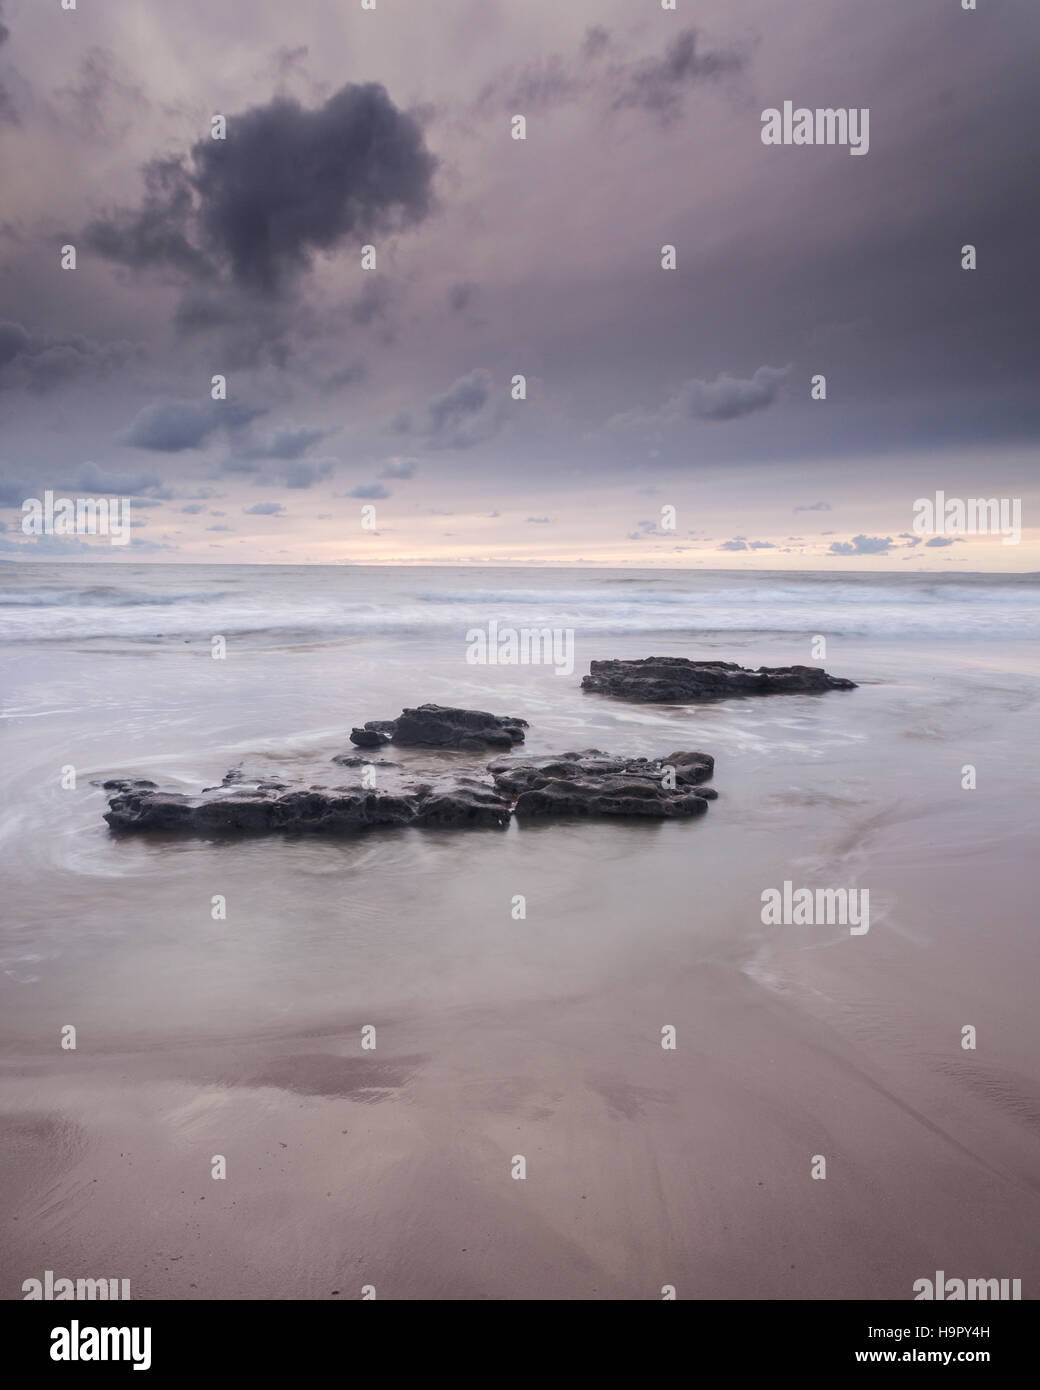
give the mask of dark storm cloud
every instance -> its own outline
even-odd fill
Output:
[[[105,256],[135,268],[153,266],[174,269],[197,280],[225,278],[252,293],[272,295],[310,265],[314,252],[331,250],[346,238],[404,227],[421,221],[430,212],[434,158],[426,149],[418,122],[395,106],[381,84],[346,85],[314,111],[285,96],[228,118],[226,140],[200,139],[186,156],[153,160],[144,170],[145,198],[139,209],[119,211],[87,228],[88,243]]]
[[[407,411],[400,413],[391,427],[401,433],[417,432],[422,435],[430,449],[466,449],[490,439],[500,431],[505,422],[505,409],[502,402],[494,395],[491,373],[479,368],[456,380],[446,392],[430,400],[418,424]]]
[[[251,420],[264,413],[259,409],[219,402],[208,403],[205,407],[184,400],[166,400],[156,402],[142,409],[119,439],[122,444],[157,452],[174,453],[196,448],[205,443],[218,429],[225,428],[233,432],[249,424]],[[256,471],[247,468],[238,471]]]
[[[18,323],[0,320],[0,387],[20,386],[35,393],[43,393],[74,379],[103,375],[126,364],[136,353],[134,345],[125,341],[100,343],[78,334],[31,333]]]
[[[698,82],[713,81],[738,72],[745,66],[746,58],[735,50],[699,51],[700,37],[696,29],[686,29],[669,44],[662,58],[654,58],[615,69],[614,76],[620,79],[620,89],[612,101],[613,108],[638,107],[653,113],[662,120],[672,120],[681,113],[683,99],[688,89]]]
[[[830,553],[843,556],[856,555],[883,555],[888,553],[893,541],[891,537],[871,537],[861,534],[854,537],[851,542],[831,542]]]

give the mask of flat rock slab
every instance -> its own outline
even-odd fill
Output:
[[[422,782],[407,783],[399,790],[376,790],[353,787],[314,787],[286,790],[274,785],[255,784],[193,796],[155,790],[153,786],[125,786],[111,798],[105,820],[115,832],[161,831],[209,837],[246,834],[306,834],[343,835],[377,827],[422,826],[452,828],[504,827],[509,821],[512,802],[485,781],[464,777],[437,786]]]
[[[165,790],[144,779],[114,779],[100,784],[111,794],[105,819],[114,832],[161,832],[212,838],[243,835],[298,834],[347,835],[379,827],[490,828],[506,826],[512,816],[635,816],[661,819],[702,815],[715,790],[698,785],[712,776],[714,762],[709,754],[682,751],[661,759],[622,759],[595,749],[541,758],[499,758],[487,766],[489,776],[444,770],[445,762],[434,752],[409,766],[349,754],[337,755],[330,762],[356,772],[356,780],[346,786],[302,781],[313,768],[298,762],[282,776],[272,776],[267,764],[249,771],[233,768],[218,785],[195,793]]]
[[[696,661],[672,657],[650,657],[636,660],[603,660],[590,662],[590,674],[582,678],[582,688],[588,691],[640,702],[679,703],[717,700],[735,696],[812,693],[857,688],[853,681],[831,676],[820,668],[801,666],[749,669],[730,662]]]
[[[416,708],[405,708],[397,719],[368,721],[363,727],[352,729],[350,741],[358,747],[374,748],[390,742],[403,746],[442,748],[474,751],[492,748],[509,748],[524,740],[524,731],[529,727],[527,721],[517,717],[493,715],[487,712],[425,704]]]
[[[553,816],[639,816],[665,819],[703,814],[709,801],[717,795],[713,789],[696,786],[712,776],[715,762],[710,755],[696,752],[676,753],[662,759],[623,759],[593,749],[545,758],[528,759],[500,758],[487,765],[498,789],[517,798],[513,810],[518,817]]]

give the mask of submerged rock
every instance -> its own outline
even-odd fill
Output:
[[[477,750],[492,748],[508,748],[523,741],[528,722],[516,717],[498,716],[485,712],[427,704],[416,708],[405,708],[397,719],[369,721],[361,728],[352,729],[349,740],[359,747],[377,747],[390,742],[403,746]]]
[[[582,678],[582,688],[588,691],[641,702],[677,703],[715,700],[735,696],[759,694],[810,693],[857,688],[853,681],[831,676],[820,668],[801,666],[749,669],[730,662],[696,661],[673,657],[651,657],[637,660],[603,660],[590,662],[590,674]]]

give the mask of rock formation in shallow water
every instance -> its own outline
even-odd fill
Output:
[[[716,700],[729,697],[759,694],[811,693],[857,688],[853,681],[833,677],[818,667],[797,666],[751,670],[730,662],[696,661],[673,657],[651,657],[637,660],[600,660],[590,662],[590,674],[582,678],[582,689],[639,702],[679,703]]]
[[[210,837],[235,834],[308,833],[343,835],[371,828],[414,825],[457,828],[505,826],[510,818],[510,801],[485,782],[463,777],[436,787],[418,781],[401,790],[382,791],[352,787],[327,788],[317,786],[285,791],[257,786],[238,787],[230,794],[192,796],[132,786],[112,797],[105,819],[113,830],[180,832]]]
[[[379,789],[366,785],[293,784],[263,772],[250,775],[237,768],[218,785],[195,795],[159,790],[153,782],[125,778],[101,784],[112,794],[105,819],[116,832],[160,831],[213,838],[241,834],[349,834],[376,827],[480,828],[505,826],[514,812],[519,818],[547,816],[635,816],[661,819],[701,815],[716,792],[699,784],[712,776],[714,759],[705,753],[679,752],[658,760],[619,758],[594,749],[542,758],[498,758],[487,766],[490,777],[369,760],[354,754],[336,755],[334,764],[371,770],[381,781]]]
[[[513,811],[518,817],[539,816],[631,816],[673,818],[703,814],[707,801],[716,797],[715,790],[696,786],[712,776],[715,761],[707,754],[694,752],[676,753],[659,760],[619,758],[594,749],[542,758],[527,759],[499,758],[487,766],[499,790],[517,796]]]
[[[481,750],[489,748],[508,748],[523,741],[528,722],[517,717],[499,716],[484,712],[427,704],[414,708],[404,709],[398,719],[369,721],[361,728],[352,729],[350,741],[359,747],[374,748],[390,742],[403,746],[447,748],[461,750]]]

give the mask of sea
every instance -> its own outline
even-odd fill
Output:
[[[49,1055],[68,1023],[95,1049],[112,1051],[296,1034],[371,1012],[375,1017],[584,996],[620,978],[637,982],[707,961],[740,972],[764,992],[790,994],[863,1039],[878,1030],[919,1039],[925,1010],[871,1009],[842,991],[843,961],[891,972],[916,959],[919,979],[940,978],[951,958],[999,1023],[1008,1061],[1036,1064],[1033,1006],[1023,980],[1036,969],[1040,576],[987,574],[195,565],[7,562],[0,567],[0,738],[6,772],[0,828],[5,903],[0,934],[0,1054]],[[332,763],[355,726],[428,701],[525,717],[530,754],[594,748],[635,757],[701,749],[715,756],[718,798],[696,822],[556,821],[480,831],[393,830],[346,839],[117,837],[106,826],[104,779],[139,776],[188,793],[219,782],[227,771],[260,758],[334,787],[357,774]],[[581,689],[590,660],[656,655],[735,661],[745,666],[811,664],[858,683],[854,691],[739,699],[698,706],[630,704]],[[763,892],[784,884],[869,889],[870,931],[853,939],[843,925],[771,926],[762,923]],[[572,633],[574,667],[472,663],[472,633],[492,624]],[[443,767],[480,771],[486,756],[441,754]],[[824,973],[808,968],[817,952],[829,953]]]

